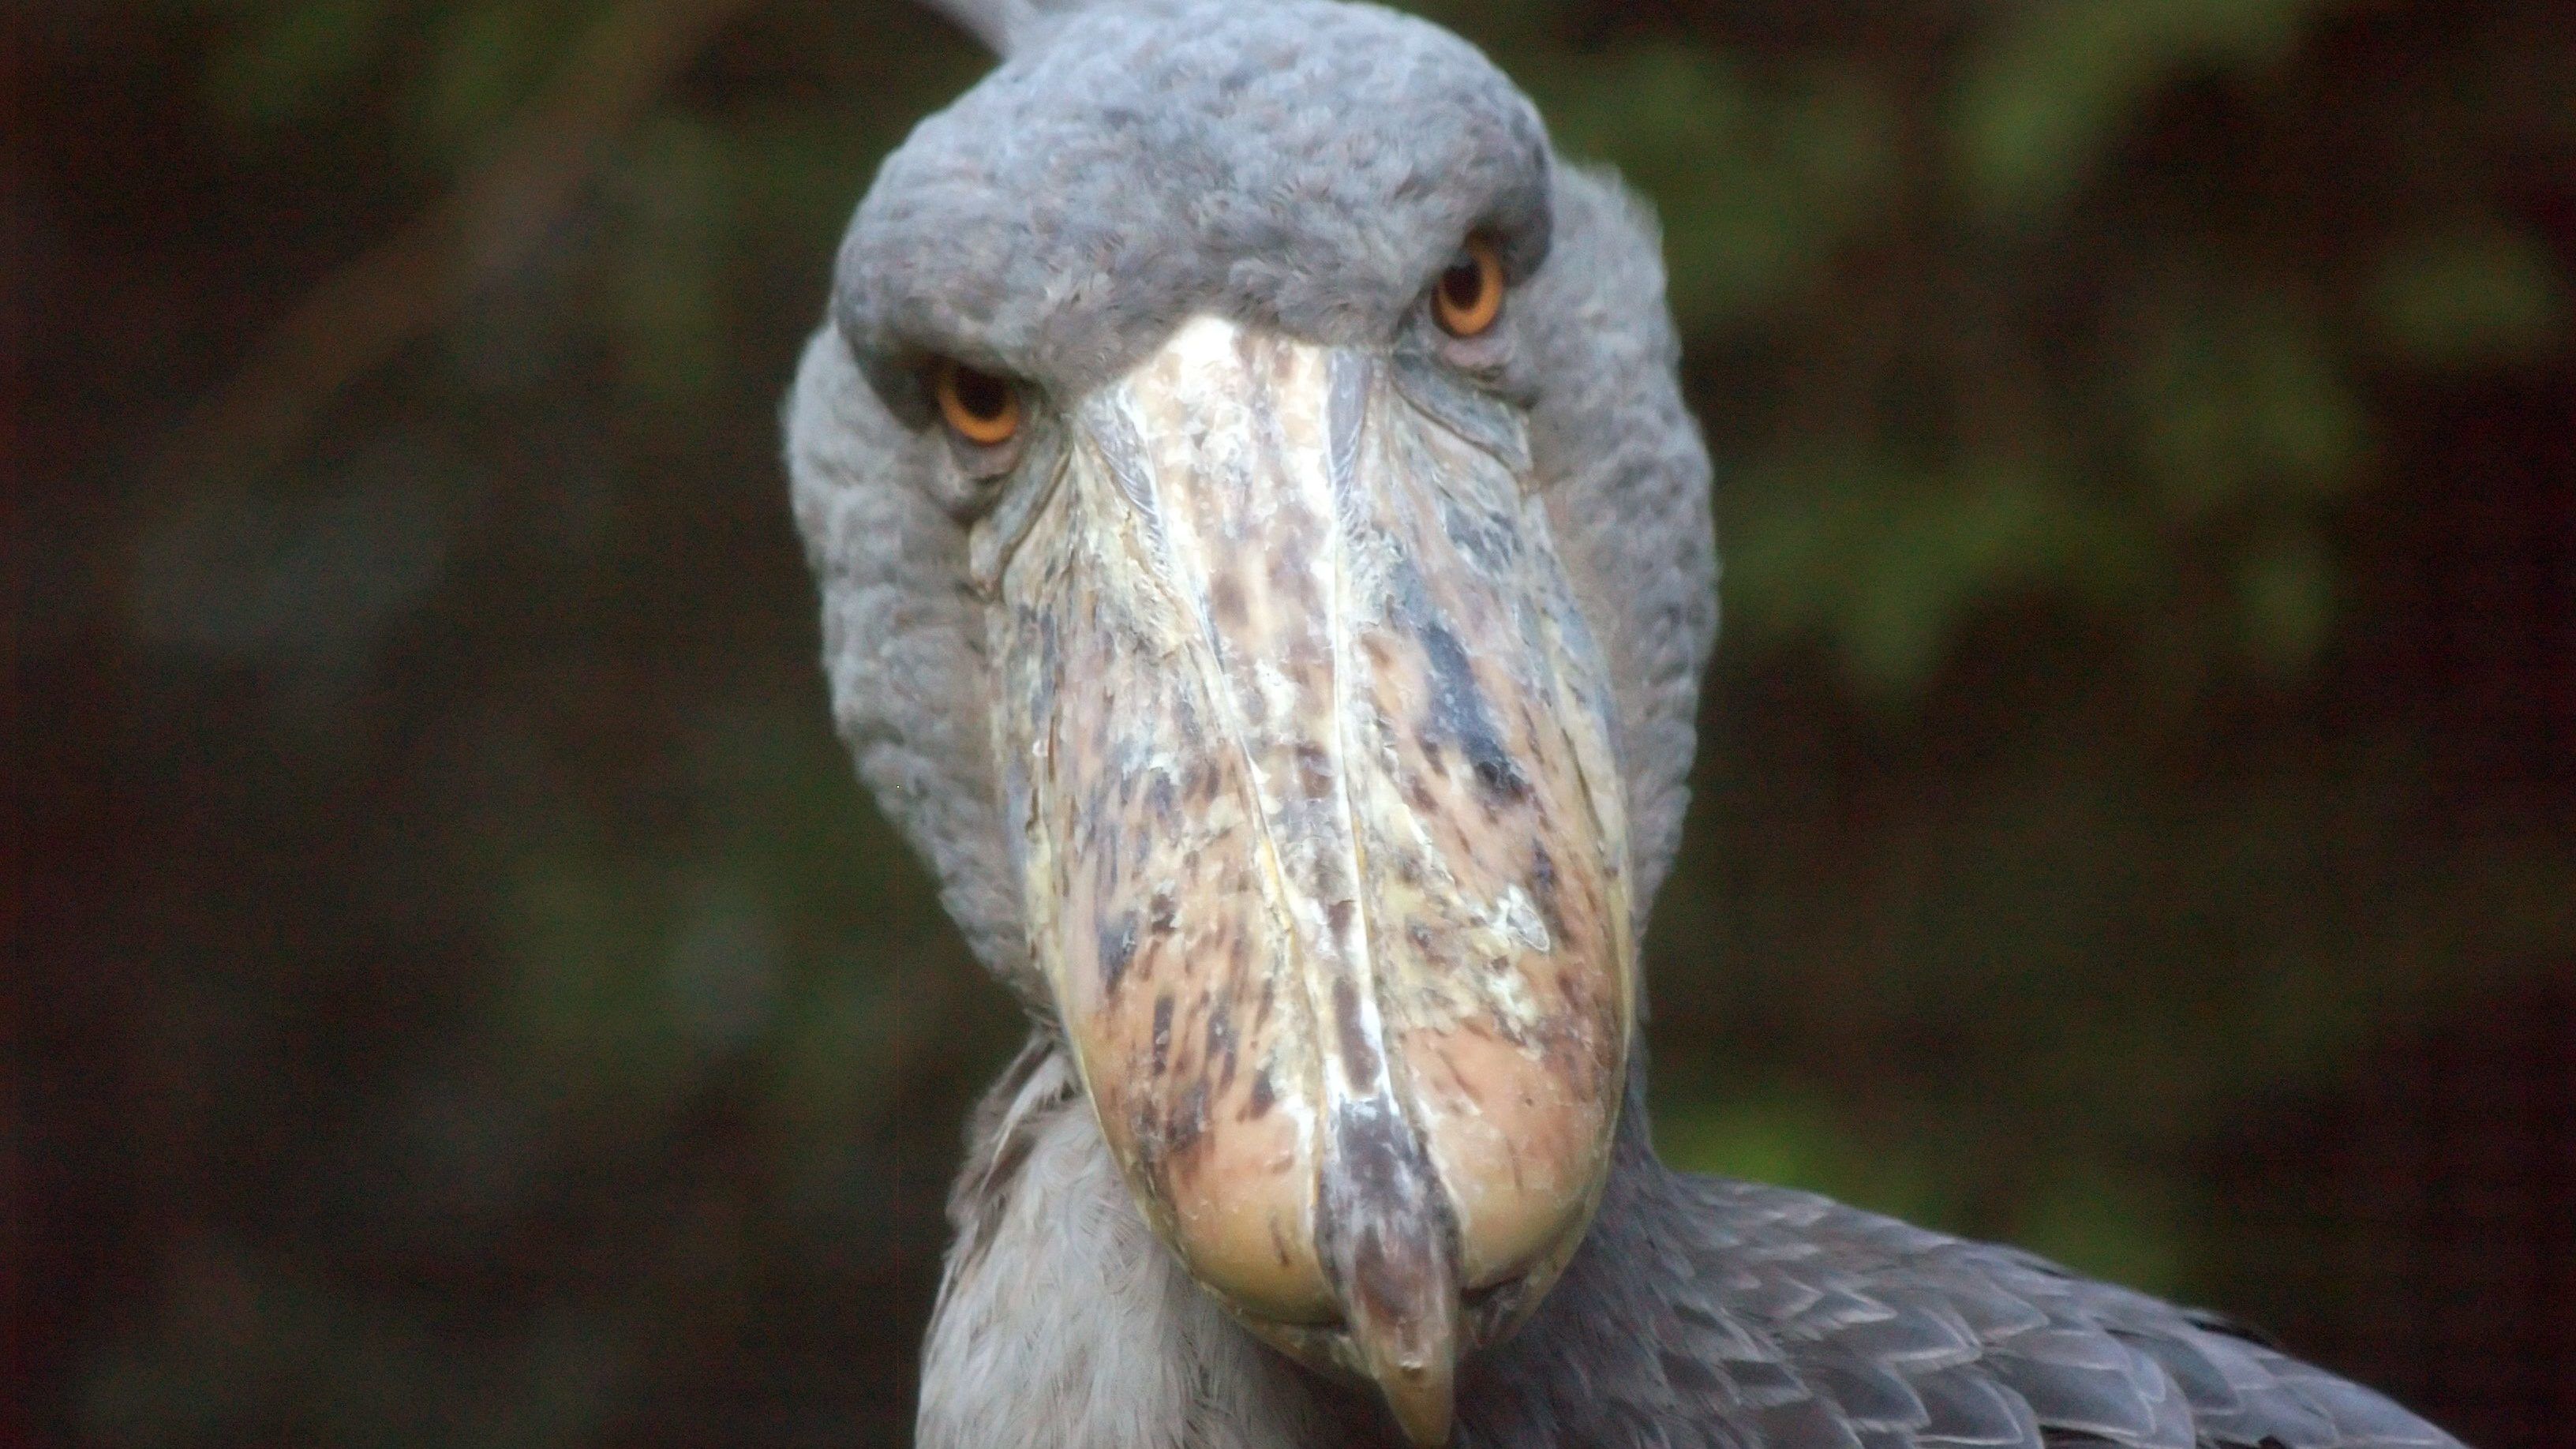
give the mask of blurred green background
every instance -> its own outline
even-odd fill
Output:
[[[956,32],[892,0],[68,0],[8,11],[0,267],[9,287],[9,880],[17,1069],[5,1106],[21,1409],[37,1442],[98,1445],[902,1443],[962,1112],[1017,1042],[1013,1008],[970,964],[829,735],[813,600],[786,514],[774,416],[846,217],[882,154],[986,65]],[[1659,1138],[1681,1163],[1808,1185],[2253,1317],[2498,1449],[2576,1442],[2576,22],[2563,0],[1460,0],[1432,7],[1530,88],[1567,152],[1615,163],[1661,210],[1691,394],[1720,462],[1726,612],[1688,845],[1649,938]]]

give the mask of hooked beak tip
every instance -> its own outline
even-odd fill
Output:
[[[1455,1358],[1446,1355],[1415,1365],[1389,1365],[1375,1379],[1397,1422],[1409,1441],[1422,1449],[1438,1449],[1449,1442],[1454,1416],[1455,1388]]]
[[[1353,1105],[1334,1116],[1324,1167],[1322,1199],[1327,1220],[1327,1269],[1344,1307],[1352,1365],[1378,1386],[1407,1438],[1421,1447],[1446,1444],[1453,1416],[1455,1368],[1461,1349],[1461,1284],[1456,1216],[1421,1138],[1392,1103],[1382,1099]]]

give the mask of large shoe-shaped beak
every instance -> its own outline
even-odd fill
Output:
[[[995,595],[996,745],[1020,848],[1029,930],[1106,1138],[1150,1222],[1200,1281],[1255,1333],[1304,1360],[1374,1382],[1415,1443],[1447,1440],[1457,1357],[1513,1327],[1556,1277],[1588,1224],[1607,1166],[1634,1007],[1625,830],[1606,674],[1553,551],[1515,412],[1417,360],[1303,345],[1202,317],[1078,408],[1044,477],[978,528],[978,572]]]

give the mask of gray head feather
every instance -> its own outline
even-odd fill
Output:
[[[1472,226],[1502,237],[1524,268],[1546,252],[1548,158],[1543,128],[1529,102],[1466,43],[1428,23],[1370,7],[1276,0],[1265,5],[1105,4],[1074,13],[1048,28],[947,110],[926,120],[884,164],[844,242],[834,316],[879,380],[896,385],[904,360],[926,354],[959,356],[1077,393],[1121,370],[1193,311],[1215,311],[1331,343],[1384,337]]]

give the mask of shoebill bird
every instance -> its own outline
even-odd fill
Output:
[[[1653,224],[1611,177],[1559,161],[1531,104],[1473,47],[1418,19],[1326,0],[953,1],[1004,62],[889,156],[858,208],[786,412],[795,510],[820,584],[834,709],[866,784],[930,866],[971,948],[1028,1006],[1032,1037],[975,1116],[924,1366],[918,1434],[931,1449],[1415,1446],[2398,1446],[2453,1442],[2385,1399],[2285,1356],[2246,1330],[1992,1246],[1948,1238],[1799,1192],[1672,1172],[1651,1151],[1642,1101],[1636,940],[1681,828],[1696,699],[1716,623],[1708,458],[1681,400]]]

